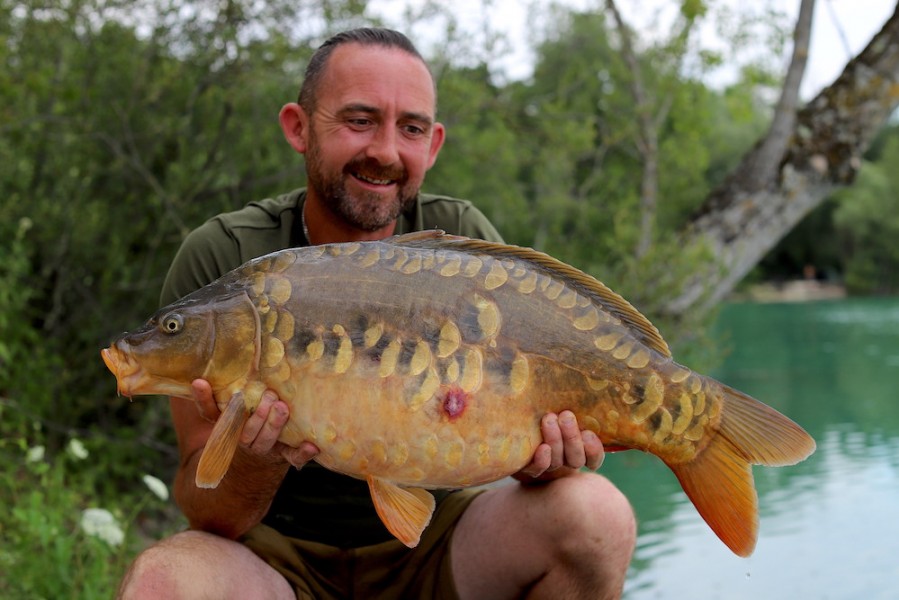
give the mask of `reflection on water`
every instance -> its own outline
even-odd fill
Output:
[[[760,539],[754,556],[743,560],[731,554],[706,526],[682,492],[674,476],[654,457],[633,452],[610,455],[602,469],[632,500],[640,522],[638,546],[626,589],[626,598],[646,599],[653,598],[792,599],[797,598],[896,599],[899,583],[899,299],[851,300],[804,304],[732,304],[723,311],[717,328],[730,352],[715,377],[757,397],[798,421],[818,441],[818,450],[809,460],[790,468],[754,468],[761,509]]]

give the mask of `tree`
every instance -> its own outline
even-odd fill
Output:
[[[115,334],[143,319],[154,310],[166,268],[185,233],[214,213],[244,205],[247,196],[257,197],[283,190],[284,181],[302,184],[300,161],[283,149],[276,118],[281,103],[294,97],[315,36],[355,21],[364,7],[357,3],[274,2],[260,3],[232,1],[197,7],[184,2],[138,2],[0,0],[0,241],[0,279],[11,287],[0,300],[0,397],[28,404],[34,413],[46,415],[51,437],[62,438],[70,429],[111,428],[123,414],[136,421],[148,415],[165,415],[163,404],[96,404],[114,387],[100,367],[96,352]],[[159,418],[142,431],[149,441],[167,421]]]
[[[662,86],[669,88],[668,93],[652,98],[645,85],[641,66],[635,50],[632,31],[624,21],[614,0],[606,0],[606,10],[612,15],[619,40],[620,54],[629,75],[628,86],[634,107],[636,128],[635,145],[641,160],[640,200],[639,204],[640,222],[639,235],[635,253],[637,259],[646,256],[654,242],[658,199],[659,157],[659,144],[660,130],[665,123],[672,103],[670,90],[671,83]],[[673,59],[673,67],[668,76],[680,71],[693,27],[705,11],[704,2],[688,0],[680,5],[680,16],[668,52]]]
[[[704,248],[682,251],[674,234],[710,190],[709,172],[729,168],[759,130],[760,112],[748,90],[756,79],[723,92],[710,89],[700,80],[705,68],[717,60],[711,54],[697,58],[689,35],[703,11],[702,2],[681,2],[673,33],[638,43],[630,27],[609,12],[553,12],[539,45],[533,79],[508,87],[504,129],[516,136],[513,157],[519,157],[521,174],[518,182],[528,202],[527,226],[516,229],[507,239],[544,250],[599,277],[656,320],[662,311],[664,301],[679,293],[679,284],[700,264],[711,260]],[[694,313],[689,322],[661,323],[672,343],[701,329],[695,320],[706,316]],[[473,119],[480,125],[486,123],[473,96],[462,101],[476,110],[466,112],[463,121]],[[432,175],[448,168],[446,153]],[[691,74],[683,73],[688,50],[692,61]],[[494,138],[488,131],[479,129],[482,139]],[[481,204],[489,212],[494,208],[489,201]],[[441,88],[441,105],[447,98]],[[487,184],[479,178],[479,188]]]
[[[899,104],[899,96],[895,91],[899,82],[899,13],[899,8],[860,54],[851,61],[837,80],[799,111],[786,144],[772,143],[772,139],[783,134],[782,130],[773,127],[722,185],[712,192],[683,233],[683,246],[706,246],[717,259],[687,281],[679,295],[667,303],[666,310],[675,314],[711,305],[721,300],[752,267],[812,209],[835,191],[852,184],[860,167],[862,154]],[[760,179],[754,174],[760,162],[776,165],[775,172]],[[775,117],[775,122],[794,111],[789,102],[778,107],[782,114]],[[797,29],[805,26],[801,19]]]

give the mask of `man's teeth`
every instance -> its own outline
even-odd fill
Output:
[[[365,176],[357,173],[355,176],[363,181],[377,185],[385,185],[390,184],[393,180],[385,179],[376,179]]]

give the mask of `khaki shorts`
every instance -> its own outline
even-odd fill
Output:
[[[396,540],[359,548],[345,549],[284,536],[266,525],[256,525],[240,541],[284,576],[294,588],[298,599],[382,599],[386,600],[413,599],[456,600],[458,596],[453,580],[450,555],[450,539],[457,522],[471,502],[483,490],[465,490],[448,495],[440,504],[416,549],[410,549]]]

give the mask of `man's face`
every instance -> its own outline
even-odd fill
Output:
[[[330,57],[318,91],[315,112],[311,115],[306,134],[306,161],[310,192],[318,195],[323,204],[352,226],[365,231],[374,231],[389,225],[415,200],[428,169],[433,165],[443,140],[443,127],[435,122],[435,95],[430,74],[420,60],[400,50],[350,43],[337,48]]]

